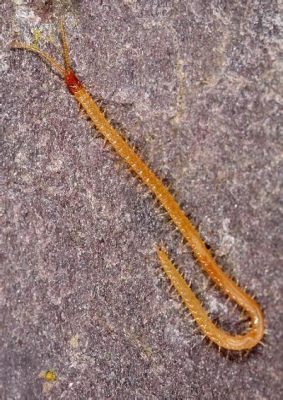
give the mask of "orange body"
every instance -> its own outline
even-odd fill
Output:
[[[74,96],[98,130],[130,168],[155,196],[186,240],[188,245],[192,249],[194,256],[208,276],[220,290],[241,307],[246,312],[250,319],[250,329],[242,335],[233,335],[224,331],[213,323],[197,298],[187,283],[170,260],[163,247],[159,248],[157,252],[164,272],[188,309],[204,335],[221,348],[238,351],[251,349],[260,342],[264,334],[264,320],[262,312],[258,304],[230,278],[218,266],[198,232],[183,212],[174,198],[162,182],[127,143],[119,132],[112,126],[98,106],[70,68],[69,53],[63,24],[61,24],[62,41],[65,67],[63,67],[47,54],[34,46],[23,43],[15,43],[13,47],[25,49],[39,54],[47,63],[51,65],[64,80],[69,90]]]
[[[219,268],[204,242],[195,228],[183,212],[174,198],[162,182],[150,169],[128,144],[117,130],[111,125],[90,95],[82,85],[78,85],[76,90],[73,91],[74,96],[94,124],[96,128],[112,146],[122,159],[127,163],[130,168],[156,197],[167,212],[185,239],[192,250],[195,257],[208,275],[220,289],[246,311],[252,322],[252,327],[249,332],[243,335],[232,335],[218,328],[209,318],[206,312],[197,298],[184,279],[170,260],[163,248],[159,248],[158,253],[159,258],[164,271],[184,303],[190,311],[201,330],[212,342],[223,348],[230,350],[245,350],[250,349],[256,345],[261,339],[264,333],[264,322],[262,313],[257,303],[248,295],[231,279]]]

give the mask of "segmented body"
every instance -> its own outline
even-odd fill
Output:
[[[245,350],[251,348],[262,338],[263,332],[263,316],[259,307],[255,301],[243,291],[219,268],[204,242],[195,228],[183,212],[174,198],[162,182],[150,169],[128,144],[114,127],[108,121],[91,96],[77,79],[75,84],[67,77],[66,82],[74,96],[94,124],[96,128],[112,146],[122,159],[127,163],[130,168],[157,198],[170,217],[186,240],[203,269],[220,289],[246,311],[251,319],[253,328],[245,335],[231,335],[218,328],[209,318],[206,312],[197,298],[184,279],[170,260],[163,248],[158,248],[158,255],[165,273],[189,310],[202,331],[208,338],[219,346],[231,350]]]
[[[34,47],[21,43],[14,44],[14,48],[20,48],[35,52],[45,59],[64,79],[69,90],[74,96],[97,129],[112,146],[119,156],[127,163],[130,168],[155,196],[166,211],[190,247],[196,259],[209,277],[221,291],[243,308],[250,318],[251,328],[245,333],[241,335],[232,335],[219,328],[213,323],[197,298],[185,280],[170,260],[163,247],[159,247],[157,251],[164,272],[188,309],[204,335],[220,347],[230,350],[249,350],[260,342],[264,334],[264,320],[262,312],[258,304],[230,278],[219,267],[196,229],[184,213],[174,198],[162,182],[136,153],[106,118],[104,114],[71,69],[69,63],[69,56],[63,24],[61,28],[65,68],[61,66],[47,54]]]

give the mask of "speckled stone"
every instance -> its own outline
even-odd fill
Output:
[[[4,0],[1,4],[2,27],[1,92],[4,104],[1,127],[1,214],[2,314],[4,318],[1,356],[2,398],[6,400],[63,399],[209,400],[222,399],[278,400],[282,398],[282,285],[282,250],[279,165],[282,159],[279,136],[282,102],[279,76],[283,69],[278,58],[283,46],[279,39],[280,19],[277,1],[137,0],[112,1],[68,0]],[[55,56],[58,45],[58,20],[63,16],[66,22],[74,69],[95,98],[102,101],[108,116],[136,148],[139,153],[171,187],[182,207],[188,213],[224,269],[255,295],[264,310],[269,335],[264,339],[265,347],[260,346],[244,358],[222,355],[204,341],[174,295],[170,294],[157,262],[154,246],[162,240],[175,262],[180,265],[215,321],[228,330],[237,331],[246,327],[239,317],[204,277],[172,227],[110,148],[106,146],[79,111],[77,105],[58,77],[33,54],[9,50],[9,42],[17,37],[31,42],[33,33],[43,47]]]

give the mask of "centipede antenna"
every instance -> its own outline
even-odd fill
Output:
[[[63,56],[65,68],[65,73],[71,72],[69,71],[71,70],[70,63],[70,59],[68,46],[67,41],[66,33],[63,20],[61,20],[60,23],[60,27],[61,37],[63,52]]]
[[[29,51],[38,54],[43,60],[47,62],[47,64],[53,68],[63,79],[65,75],[65,71],[63,67],[52,57],[51,56],[34,45],[30,45],[22,42],[15,41],[11,43],[11,48],[14,49],[21,49]]]

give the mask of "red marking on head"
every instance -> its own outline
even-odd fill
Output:
[[[76,76],[72,70],[65,75],[65,82],[69,90],[72,94],[75,94],[76,91],[82,87],[82,85],[81,83]]]

